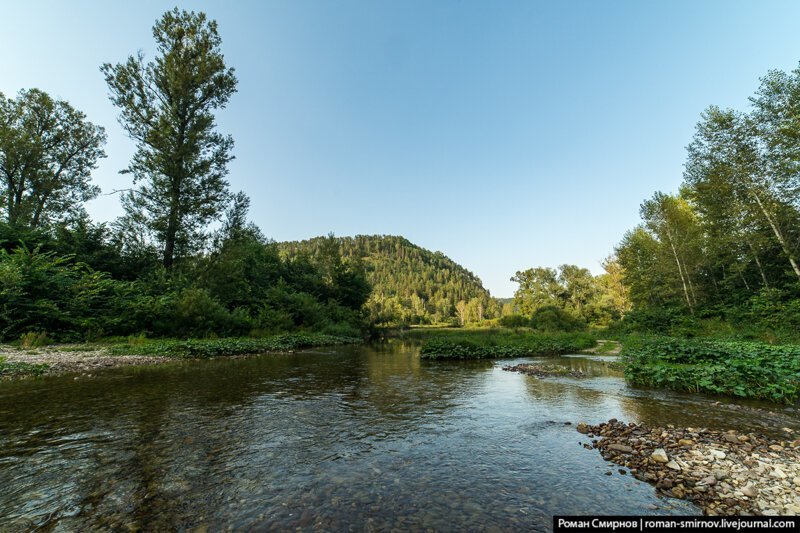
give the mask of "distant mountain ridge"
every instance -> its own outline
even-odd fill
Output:
[[[496,301],[484,287],[477,276],[442,253],[425,249],[400,236],[382,235],[358,235],[354,237],[337,237],[344,260],[362,264],[373,290],[366,306],[372,320],[380,324],[421,324],[472,321],[493,317],[499,315],[499,307]],[[319,251],[325,236],[307,240],[278,243],[279,249],[288,256],[304,253],[313,258]]]

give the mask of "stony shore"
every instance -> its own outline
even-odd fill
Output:
[[[502,370],[506,371],[517,372],[541,378],[552,376],[569,376],[579,378],[586,376],[581,370],[571,370],[563,366],[550,364],[520,364],[518,365],[512,365],[504,366]]]
[[[36,365],[48,365],[42,373],[46,375],[53,375],[69,373],[91,373],[104,369],[125,366],[159,364],[172,360],[167,357],[131,355],[109,355],[105,349],[77,349],[72,346],[63,346],[55,345],[28,350],[19,349],[9,346],[0,346],[0,358],[9,363],[22,363]]]
[[[626,468],[638,479],[651,482],[662,495],[693,501],[708,515],[800,515],[800,440],[787,427],[784,431],[786,439],[772,438],[752,433],[725,432],[700,428],[651,427],[613,420],[593,426],[582,422],[577,425],[576,430],[593,440],[584,447],[598,449],[605,459]]]

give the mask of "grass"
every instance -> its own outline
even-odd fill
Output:
[[[694,392],[699,392],[765,400],[782,403],[795,403],[800,397],[800,345],[774,345],[758,342],[699,339],[654,338],[627,339],[623,353],[626,377],[632,384]]]
[[[431,360],[487,359],[532,356],[555,355],[578,352],[593,346],[595,342],[594,337],[587,333],[536,333],[528,331],[516,331],[503,329],[489,330],[454,330],[429,331],[422,334],[415,332],[408,337],[422,339],[421,358]]]
[[[172,339],[162,340],[143,340],[136,338],[134,342],[114,344],[107,349],[111,355],[143,355],[185,358],[202,358],[264,353],[271,352],[284,352],[311,347],[350,344],[360,343],[361,339],[339,336],[311,333],[301,333],[297,334],[285,334],[264,338],[235,338],[176,340]]]

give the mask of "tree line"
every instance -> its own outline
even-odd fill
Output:
[[[100,66],[121,126],[137,147],[124,173],[132,177],[132,186],[119,192],[125,214],[111,224],[95,224],[89,218],[83,205],[101,193],[90,177],[105,154],[105,129],[88,121],[84,113],[38,89],[22,89],[14,98],[0,94],[0,335],[0,339],[9,340],[31,331],[45,332],[61,340],[144,333],[165,336],[256,335],[302,328],[356,336],[366,327],[362,307],[371,290],[361,269],[342,258],[338,240],[325,239],[323,254],[282,258],[275,244],[246,220],[250,201],[244,193],[232,193],[226,178],[234,144],[231,137],[218,131],[216,116],[236,92],[237,78],[223,57],[217,24],[204,14],[175,9],[164,14],[152,27],[157,53],[149,62],[141,52],[119,63]]]
[[[623,269],[613,255],[602,262],[604,273],[595,277],[588,269],[569,264],[562,265],[557,268],[537,267],[517,272],[510,280],[518,284],[513,300],[503,305],[501,324],[512,327],[531,327],[538,330],[578,331],[590,327],[607,327],[623,318],[632,307],[628,289],[623,280]]]
[[[800,113],[800,68],[790,72],[772,70],[763,77],[746,111],[709,106],[702,114],[687,152],[683,181],[677,194],[656,193],[641,205],[641,223],[626,234],[617,248],[617,253],[636,313],[630,319],[650,328],[691,328],[699,322],[720,322],[730,329],[747,330],[796,331],[800,323],[800,266]]]
[[[543,309],[549,310],[549,322],[560,320],[566,328],[573,321],[592,326],[613,325],[627,330],[679,334],[717,334],[759,337],[794,334],[800,327],[800,119],[800,68],[789,72],[774,70],[762,78],[746,112],[710,106],[702,113],[687,151],[682,183],[677,194],[657,192],[640,205],[641,223],[626,233],[612,255],[603,264],[605,273],[597,277],[573,265],[562,265],[558,270],[540,267],[519,272],[511,279],[519,284],[507,322],[529,325]]]
[[[500,316],[500,305],[482,285],[478,277],[440,252],[432,252],[414,244],[401,236],[368,236],[360,235],[353,237],[338,238],[344,258],[361,266],[366,275],[366,279],[373,289],[365,305],[365,311],[371,323],[381,327],[392,327],[433,324],[459,326],[484,323]],[[326,238],[316,238],[299,242],[282,243],[280,247],[289,258],[301,253],[316,257],[325,246]]]

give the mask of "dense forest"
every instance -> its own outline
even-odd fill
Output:
[[[440,252],[432,252],[413,244],[405,238],[396,236],[357,236],[338,238],[342,255],[347,261],[363,268],[367,280],[372,287],[372,292],[365,306],[370,322],[377,325],[392,326],[419,324],[437,324],[462,325],[482,322],[499,316],[500,310],[498,303],[483,287],[480,280],[472,273],[456,263]],[[327,238],[315,238],[306,241],[281,243],[280,248],[290,258],[306,255],[313,259],[326,247]]]
[[[431,252],[397,236],[320,237],[300,242],[274,243],[248,220],[249,197],[232,191],[226,179],[235,141],[217,129],[216,114],[227,106],[238,85],[234,70],[225,63],[216,24],[203,14],[176,10],[165,13],[153,28],[158,54],[149,62],[141,53],[100,67],[120,123],[137,148],[124,174],[132,179],[129,188],[107,192],[119,195],[124,214],[108,225],[92,222],[83,206],[101,193],[90,176],[105,155],[106,131],[68,103],[37,89],[22,89],[14,98],[0,94],[0,340],[14,340],[25,334],[48,335],[55,339],[87,339],[118,335],[177,336],[257,336],[299,330],[361,336],[373,326],[442,325],[495,325],[569,331],[603,327],[672,334],[785,335],[800,329],[800,149],[800,70],[765,75],[746,112],[709,107],[702,115],[688,149],[683,182],[677,194],[656,193],[641,205],[641,224],[626,234],[597,276],[575,265],[528,268],[512,276],[519,287],[511,301],[492,298],[476,276],[439,252]]]
[[[790,72],[772,71],[762,78],[746,112],[710,106],[702,115],[688,148],[682,186],[677,194],[656,193],[641,205],[641,224],[627,233],[616,250],[635,311],[627,320],[632,325],[662,332],[691,333],[696,331],[754,333],[791,334],[800,328],[800,290],[800,140],[800,69]]]
[[[800,107],[800,68],[792,72],[772,71],[762,78],[746,112],[710,106],[702,115],[688,148],[683,181],[677,194],[656,193],[640,205],[641,224],[625,234],[612,256],[603,263],[605,273],[597,277],[573,265],[562,265],[558,270],[540,267],[518,272],[512,279],[519,284],[514,301],[514,315],[504,318],[506,323],[536,326],[537,316],[546,312],[547,323],[571,330],[582,325],[611,326],[622,330],[683,335],[717,335],[759,338],[794,337],[800,328],[800,125],[797,111]]]
[[[250,200],[242,193],[231,193],[226,177],[234,140],[218,131],[214,113],[225,107],[238,85],[233,69],[225,64],[216,23],[201,13],[176,10],[165,13],[152,29],[159,55],[148,63],[141,53],[117,64],[108,63],[101,67],[122,126],[137,148],[124,174],[132,176],[131,188],[119,192],[125,214],[111,224],[96,224],[88,218],[83,205],[101,193],[90,177],[104,153],[106,134],[80,111],[38,89],[21,90],[14,98],[0,94],[0,341],[33,335],[59,340],[86,340],[122,335],[191,337],[257,335],[299,330],[361,336],[366,325],[361,307],[371,291],[360,270],[350,268],[341,258],[338,241],[325,239],[313,260],[303,257],[281,259],[277,247],[246,219]]]

